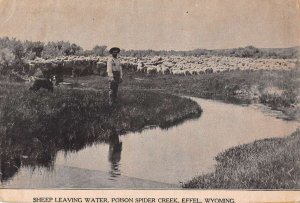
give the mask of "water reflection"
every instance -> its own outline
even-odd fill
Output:
[[[0,181],[5,182],[13,178],[19,171],[22,167],[26,167],[34,169],[42,167],[52,171],[54,164],[55,158],[58,150],[51,143],[47,143],[50,145],[45,146],[36,142],[36,138],[26,140],[16,139],[17,136],[3,136],[4,138],[0,143],[1,148],[0,153]]]
[[[2,157],[1,156],[0,167],[0,174],[1,182],[7,181],[8,180],[12,178],[18,171],[21,165],[21,161],[20,158],[15,157],[9,158],[11,159],[6,159]]]
[[[115,126],[101,124],[98,129],[96,124],[82,119],[81,125],[75,124],[71,128],[67,127],[61,128],[57,127],[43,133],[39,132],[30,135],[25,133],[21,134],[17,133],[5,134],[0,141],[1,182],[6,182],[7,187],[16,187],[27,181],[31,187],[38,187],[34,178],[40,177],[40,187],[45,187],[51,180],[61,187],[73,187],[67,184],[72,184],[78,187],[88,186],[93,183],[95,187],[119,187],[123,186],[124,177],[128,177],[127,182],[133,177],[145,181],[155,181],[161,183],[177,184],[196,175],[209,172],[215,164],[214,157],[219,153],[224,150],[237,145],[251,142],[259,139],[283,136],[290,134],[300,125],[296,122],[287,122],[265,115],[256,109],[201,99],[195,99],[204,110],[200,118],[184,122],[182,125],[164,129],[158,128],[150,128],[138,133],[129,133],[124,136],[119,137]],[[47,178],[27,173],[24,166],[31,169],[38,166],[42,168],[43,173]],[[101,125],[107,127],[106,129],[100,128]],[[99,137],[106,138],[99,141]],[[51,166],[55,168],[52,172]],[[131,182],[136,187],[135,182]]]
[[[19,135],[13,134],[4,134],[5,139],[0,139],[0,182],[3,183],[9,182],[13,177],[17,175],[22,168],[26,168],[34,170],[39,168],[43,168],[47,171],[52,173],[55,168],[55,164],[58,152],[60,152],[67,157],[71,154],[73,154],[90,147],[94,144],[106,143],[106,152],[100,152],[101,154],[99,162],[109,162],[110,166],[109,174],[111,179],[115,179],[121,175],[120,166],[122,147],[122,143],[119,138],[117,130],[113,127],[109,129],[94,137],[103,137],[107,139],[98,140],[90,139],[86,134],[78,133],[73,136],[65,136],[65,138],[62,142],[61,137],[50,133],[48,134],[41,134],[37,139],[35,134],[33,138],[20,141]],[[54,138],[51,140],[47,140],[51,135]],[[45,136],[47,139],[43,139]],[[104,153],[106,157],[103,157]]]
[[[109,148],[108,159],[111,165],[110,176],[113,179],[121,175],[121,172],[119,168],[121,157],[122,146],[122,142],[119,139],[119,137],[115,129],[113,129],[109,139]]]

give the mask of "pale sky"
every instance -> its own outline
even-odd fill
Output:
[[[288,47],[300,45],[300,0],[0,0],[0,37],[7,36],[23,40],[44,41],[51,41],[64,40],[76,43],[86,49],[90,49],[97,44],[101,45],[116,46],[125,49],[188,50],[199,48],[215,49],[222,48],[230,48],[251,45],[258,47]]]

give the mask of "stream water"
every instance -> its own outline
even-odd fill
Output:
[[[146,129],[138,133],[131,133],[121,136],[116,136],[108,143],[95,144],[77,152],[58,152],[52,169],[26,167],[22,167],[14,177],[2,183],[2,187],[15,188],[55,188],[60,187],[69,188],[166,188],[180,187],[180,182],[186,181],[194,177],[212,171],[216,162],[214,158],[217,154],[231,147],[261,139],[267,138],[288,136],[300,126],[299,122],[282,120],[275,117],[273,111],[262,111],[255,106],[244,106],[224,103],[212,100],[193,98],[204,110],[199,119],[188,120],[181,124],[167,129],[154,128]]]

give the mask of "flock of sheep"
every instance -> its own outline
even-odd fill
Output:
[[[140,72],[147,74],[162,74],[185,75],[190,75],[207,74],[215,72],[231,71],[235,69],[244,70],[258,70],[262,69],[269,70],[284,70],[293,69],[299,61],[296,59],[265,59],[243,58],[234,57],[212,56],[189,57],[177,56],[164,56],[160,57],[144,57],[140,58],[132,57],[120,57],[121,62],[124,69]],[[106,65],[107,57],[101,57],[93,56],[89,57],[79,56],[65,56],[47,60],[39,58],[27,62],[29,72],[33,72],[39,68],[44,68],[53,74],[60,73],[76,76],[94,74],[104,74],[106,71]]]
[[[262,69],[269,70],[284,70],[293,69],[298,61],[294,59],[261,59],[245,58],[231,57],[211,56],[189,57],[175,57],[155,57],[153,58],[149,57],[141,59],[137,63],[138,65],[136,71],[144,72],[148,74],[159,73],[163,74],[184,75],[191,75],[206,74],[216,72],[220,72],[233,70],[237,69],[244,70],[258,70]]]

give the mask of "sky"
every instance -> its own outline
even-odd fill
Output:
[[[189,50],[198,48],[215,49],[241,47],[251,45],[258,47],[272,48],[300,46],[300,0],[42,0],[0,0],[0,37],[6,36],[24,40],[41,41],[45,42],[63,40],[75,43],[86,49],[90,49],[96,45],[118,46],[123,49],[185,50]]]

